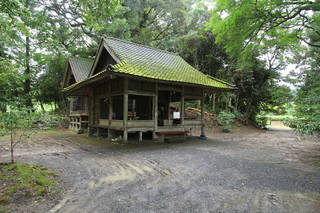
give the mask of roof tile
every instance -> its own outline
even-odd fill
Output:
[[[89,59],[76,57],[72,57],[70,58],[69,59],[69,63],[71,67],[72,72],[75,78],[76,82],[79,82],[84,80],[88,78],[91,68],[93,64],[93,59]]]
[[[116,72],[150,78],[154,79],[188,83],[219,88],[233,88],[229,84],[217,79],[208,77],[207,75],[197,70],[190,65],[179,56],[173,53],[130,42],[108,37],[104,39],[105,44],[112,49],[113,53],[119,58],[120,62],[113,66],[115,72]]]

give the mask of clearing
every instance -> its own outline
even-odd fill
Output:
[[[34,205],[33,210],[37,212],[78,212],[81,208],[81,212],[237,212],[319,212],[320,206],[320,144],[310,137],[299,137],[288,129],[283,129],[281,125],[267,131],[241,127],[230,133],[222,133],[215,130],[209,133],[209,139],[205,141],[191,138],[184,142],[166,143],[149,142],[126,144],[111,144],[100,138],[90,138],[84,135],[78,135],[67,130],[56,130],[38,133],[30,143],[25,144],[16,150],[16,161],[38,164],[51,168],[56,174],[60,175],[63,189],[63,199],[50,203]],[[1,151],[1,162],[9,161],[8,151]]]

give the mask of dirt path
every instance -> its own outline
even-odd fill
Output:
[[[146,142],[142,144],[110,144],[102,139],[90,138],[74,134],[68,131],[50,132],[41,134],[27,146],[18,149],[18,160],[45,165],[54,169],[61,177],[65,190],[63,199],[50,207],[49,212],[204,212],[319,212],[320,206],[320,144],[309,138],[298,137],[291,131],[278,130],[266,131],[244,128],[239,128],[230,134],[223,134],[216,131],[209,132],[209,139],[205,142],[193,137],[182,143],[162,143]],[[45,212],[49,206],[41,206],[36,209],[37,212]],[[3,154],[1,161],[9,160]]]

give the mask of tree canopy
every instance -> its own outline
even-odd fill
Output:
[[[213,31],[216,36],[217,42],[224,44],[227,52],[232,55],[236,55],[246,51],[250,51],[254,48],[259,47],[263,49],[268,48],[289,48],[298,44],[302,41],[311,46],[320,47],[320,33],[318,28],[314,27],[313,23],[317,22],[318,17],[313,15],[320,11],[320,0],[302,1],[280,0],[264,0],[260,1],[252,0],[244,0],[240,1],[230,0],[217,0],[215,9],[207,27]],[[311,39],[309,36],[310,31],[318,35],[317,38]]]

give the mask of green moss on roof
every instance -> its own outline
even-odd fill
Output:
[[[219,88],[233,88],[232,85],[217,79],[209,77],[205,74],[197,70],[190,65],[179,56],[169,52],[157,49],[134,43],[113,38],[105,38],[103,42],[107,45],[120,61],[121,62],[113,66],[113,71],[116,72],[154,79],[177,82],[181,82]]]

